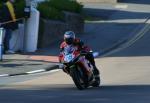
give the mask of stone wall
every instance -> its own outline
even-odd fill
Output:
[[[80,15],[75,13],[65,12],[64,11],[65,17],[65,23],[68,24],[68,30],[71,30],[78,34],[80,34],[84,32],[84,18]]]
[[[63,33],[67,30],[66,26],[67,28],[67,24],[63,23],[63,22],[48,20],[41,19],[40,22],[40,30],[38,42],[38,47],[43,48],[41,47],[45,47],[49,45],[57,40],[61,39],[63,35]]]
[[[64,12],[65,16],[65,20],[64,21],[60,21],[48,20],[40,19],[40,28],[39,32],[38,47],[41,48],[49,46],[50,44],[61,39],[63,39],[63,35],[65,31],[70,30],[71,30],[78,34],[82,34],[84,31],[84,20],[82,16],[78,14],[66,12]]]

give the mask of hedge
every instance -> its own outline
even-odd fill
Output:
[[[77,13],[81,13],[83,7],[84,6],[80,4],[76,1],[70,0],[47,0],[38,4],[38,10],[40,11],[41,15],[42,18],[49,19],[59,20],[63,20],[64,17],[63,12],[63,11],[67,11]]]
[[[15,7],[16,7],[17,17],[18,18],[24,17],[24,8],[26,4],[25,0],[16,0]]]
[[[82,11],[83,5],[79,4],[77,1],[69,0],[50,0],[49,3],[49,5],[56,8],[60,10],[68,11],[72,12],[79,13]]]
[[[49,19],[62,20],[63,18],[63,13],[59,10],[53,7],[49,6],[48,2],[46,1],[47,2],[43,2],[39,4],[38,5],[38,9],[40,12],[41,17],[46,18],[44,19]]]

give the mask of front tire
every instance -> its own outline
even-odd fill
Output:
[[[84,75],[82,74],[85,74],[81,71],[77,70],[77,68],[71,68],[70,70],[70,74],[76,86],[79,90],[82,90],[86,88],[84,81]]]

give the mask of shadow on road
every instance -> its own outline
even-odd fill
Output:
[[[119,3],[128,3],[141,4],[145,4],[149,5],[150,3],[150,1],[148,0],[118,0]]]
[[[122,10],[108,9],[103,9],[89,8],[85,8],[83,12],[84,12],[84,15],[90,15],[92,17],[99,17],[101,21],[102,20],[122,20],[126,19],[124,20],[131,19],[144,19],[148,17],[149,17],[150,12],[148,10],[147,12],[141,11],[142,12],[138,11],[130,11]],[[117,15],[113,15],[116,13],[117,13]],[[93,20],[94,22],[94,19]]]
[[[99,22],[91,22],[85,23],[85,31],[83,35],[82,34],[78,34],[77,37],[79,37],[87,44],[94,50],[92,51],[101,52],[101,50],[102,50],[112,46],[112,45],[116,43],[120,40],[126,37],[131,35],[131,32],[133,35],[137,35],[132,33],[136,28],[137,26],[141,25],[141,27],[142,27],[146,24],[142,22],[147,19],[148,16],[149,18],[150,12],[142,12],[136,11],[138,12],[131,11],[117,10],[101,9],[85,8],[84,12],[87,16],[88,15],[95,17]],[[58,41],[53,43],[53,44],[47,46],[47,48],[39,48],[39,50],[37,52],[33,53],[29,53],[26,55],[37,56],[58,56],[59,52],[59,46],[62,40],[58,40]],[[95,21],[95,19],[94,19],[90,21]],[[98,18],[100,18],[100,20],[97,19]],[[102,21],[101,19],[102,17]],[[138,50],[137,52],[139,52]],[[121,54],[120,56],[122,56]],[[126,56],[128,56],[127,54]]]
[[[76,103],[149,103],[150,93],[150,85],[129,85],[111,86],[103,86],[100,88],[91,88],[86,90],[80,91],[76,89],[77,88],[71,86],[71,87],[67,85],[64,88],[61,84],[59,85],[51,85],[51,87],[42,89],[28,89],[22,90],[12,89],[8,89],[0,90],[0,101],[3,103],[9,103],[7,102],[16,103],[46,103],[50,102],[55,103],[71,103],[69,102]]]
[[[134,31],[135,28],[140,25],[143,26],[146,24],[142,22],[150,15],[150,13],[145,12],[135,12],[116,10],[110,10],[98,9],[86,8],[84,12],[86,12],[88,16],[89,15],[94,16],[102,18],[101,17],[105,19],[105,22],[101,22],[101,19],[99,22],[89,22],[85,24],[85,32],[83,35],[79,34],[78,33],[77,37],[80,37],[84,42],[92,47],[94,51],[100,51],[103,49],[107,48],[118,41],[119,40],[125,37],[130,35],[131,31]],[[42,55],[57,56],[59,53],[59,46],[62,40],[58,41],[50,45],[46,48],[39,48],[39,49],[34,55]],[[117,15],[111,15],[115,13],[116,13],[117,11]],[[94,19],[92,20],[94,21]],[[30,54],[32,55],[34,54]]]
[[[90,31],[91,30],[92,31],[92,26],[94,26],[97,28],[94,29],[94,34],[98,34],[94,38],[91,37],[91,40],[87,40],[87,44],[88,44],[92,47],[94,51],[98,51],[101,53],[101,50],[106,50],[104,53],[109,52],[117,48],[120,48],[120,44],[121,45],[127,42],[131,39],[136,35],[138,34],[142,35],[145,34],[145,35],[139,39],[135,38],[136,41],[135,44],[134,44],[127,48],[106,57],[122,57],[145,56],[150,56],[150,49],[148,45],[150,40],[150,36],[148,35],[150,31],[148,31],[145,33],[143,32],[147,30],[149,30],[150,25],[149,25],[145,22],[142,23],[142,20],[148,20],[149,17],[150,19],[150,13],[148,12],[138,12],[128,11],[114,10],[96,9],[90,8],[86,8],[84,12],[88,13],[87,14],[87,15],[91,15],[94,17],[101,17],[107,22],[104,22],[104,25],[102,22],[96,23],[94,21],[93,25],[91,24],[93,23],[86,24],[87,28],[86,27],[86,32]],[[140,2],[140,0],[136,0],[135,2]],[[144,31],[142,30],[146,27],[147,24],[147,27]],[[87,39],[87,36],[84,38]],[[132,2],[133,0],[129,1]],[[145,0],[142,2],[147,1]],[[103,53],[101,54],[100,55],[104,54]],[[120,43],[117,42],[119,41]],[[115,44],[117,45],[112,45]]]

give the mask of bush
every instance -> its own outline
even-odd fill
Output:
[[[51,7],[49,6],[47,1],[45,2],[43,2],[38,5],[38,9],[40,12],[42,18],[48,19],[61,20],[63,19],[63,13],[57,9],[53,7]]]
[[[83,6],[77,2],[76,1],[68,0],[48,0],[43,2],[42,2],[38,4],[38,10],[40,11],[41,15],[41,17],[48,19],[63,20],[64,17],[63,12],[63,11],[67,11],[77,13],[81,13]]]
[[[17,17],[18,18],[24,17],[24,8],[26,4],[25,0],[16,0],[16,1],[15,5],[17,14],[16,13]]]
[[[4,2],[0,1],[0,11],[2,7],[2,3]]]
[[[83,5],[79,4],[77,1],[69,0],[50,0],[49,3],[49,5],[56,8],[60,10],[68,11],[72,12],[79,13],[82,11]]]

